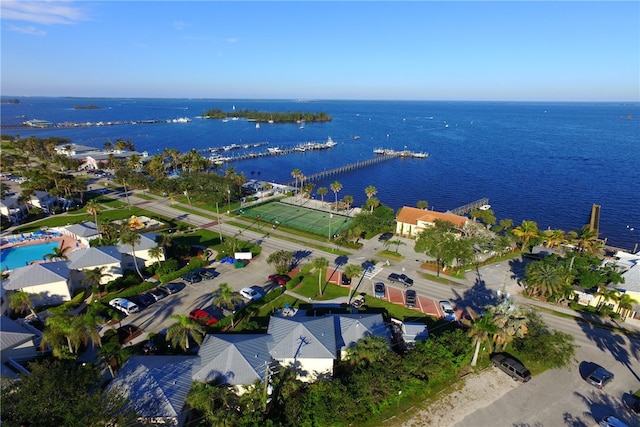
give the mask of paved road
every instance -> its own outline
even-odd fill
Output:
[[[627,336],[595,327],[586,322],[579,322],[572,318],[559,317],[541,310],[541,314],[551,328],[569,333],[575,337],[578,345],[576,360],[571,369],[553,370],[533,378],[530,383],[520,385],[487,407],[475,412],[460,422],[458,426],[512,425],[523,426],[592,426],[604,416],[613,413],[624,418],[627,414],[621,406],[621,399],[626,393],[640,389],[640,342]],[[404,256],[403,262],[390,262],[364,279],[359,292],[373,293],[371,282],[385,280],[390,272],[404,273],[415,280],[413,287],[421,297],[433,300],[451,300],[459,309],[469,306],[477,308],[497,301],[499,292],[508,293],[522,303],[532,303],[522,297],[519,282],[525,266],[519,259],[495,264],[468,273],[466,280],[458,280],[453,284],[436,283],[422,278],[419,266],[426,258],[414,252],[412,240],[402,238],[403,244],[398,247],[398,252]],[[236,291],[245,286],[264,285],[266,277],[272,270],[265,260],[274,250],[307,251],[310,261],[313,257],[322,256],[334,263],[336,259],[335,254],[305,246],[304,238],[298,243],[281,240],[271,236],[268,227],[263,234],[244,230],[242,237],[262,246],[262,255],[254,260],[245,269],[236,269],[229,265],[217,265],[218,278],[187,286],[184,292],[168,297],[142,312],[126,319],[151,332],[158,332],[172,323],[171,314],[184,313],[195,307],[211,307],[211,293],[223,282],[229,283]],[[168,201],[160,199],[150,202],[131,196],[132,202],[153,212],[228,235],[236,235],[241,229],[224,222],[212,225],[213,220],[172,208]],[[582,378],[595,364],[604,366],[616,375],[615,381],[601,391],[586,383]],[[376,238],[364,242],[363,248],[347,257],[349,263],[360,263],[376,258],[376,254],[386,248]],[[638,331],[637,320],[623,326]],[[395,297],[404,290],[400,286],[390,292]],[[632,424],[638,420],[625,418]],[[554,307],[558,311],[572,311]]]

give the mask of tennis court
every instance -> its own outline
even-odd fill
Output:
[[[318,210],[282,203],[277,201],[255,206],[244,208],[240,211],[242,216],[258,219],[276,226],[280,225],[294,229],[305,231],[323,236],[335,235],[341,230],[349,226],[351,219],[350,217]]]

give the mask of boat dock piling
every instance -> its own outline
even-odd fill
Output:
[[[482,199],[472,202],[457,208],[449,211],[450,213],[458,215],[462,215],[467,214],[473,210],[478,209],[482,206],[489,205],[489,198],[482,198]]]

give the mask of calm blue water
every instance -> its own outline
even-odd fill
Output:
[[[11,124],[34,118],[60,122],[166,119],[189,116],[194,121],[185,124],[173,123],[68,129],[26,130],[3,129],[2,133],[67,137],[76,143],[102,147],[107,140],[114,142],[119,138],[133,142],[138,150],[156,154],[168,146],[182,151],[233,144],[247,144],[268,141],[270,147],[287,148],[306,141],[325,141],[329,135],[339,144],[331,150],[300,153],[231,163],[248,177],[281,182],[292,180],[290,172],[297,167],[306,175],[376,156],[371,151],[377,147],[430,152],[430,159],[396,159],[316,183],[316,189],[337,180],[344,186],[337,196],[352,195],[357,205],[365,202],[364,188],[372,184],[378,189],[377,198],[395,209],[426,199],[434,210],[446,211],[487,196],[498,218],[512,218],[517,224],[525,219],[536,221],[540,228],[578,229],[587,222],[592,203],[601,204],[601,237],[606,237],[611,245],[632,249],[640,240],[640,104],[596,103],[420,102],[356,101],[319,101],[315,102],[235,100],[21,98],[21,105],[2,104],[2,124]],[[241,120],[224,122],[196,118],[206,110],[215,108],[230,111],[234,108],[267,111],[296,111],[325,112],[333,117],[333,122],[319,124],[307,123],[302,130],[298,124],[262,124],[257,130],[254,123]],[[101,110],[74,110],[73,105],[99,104]],[[266,151],[265,146],[253,150]],[[330,190],[327,199],[335,196]]]
[[[4,249],[0,252],[0,271],[7,269],[12,270],[16,268],[23,267],[33,261],[39,260],[43,260],[44,256],[53,252],[53,248],[59,246],[60,242],[47,243]]]

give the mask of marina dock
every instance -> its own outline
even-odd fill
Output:
[[[307,176],[304,179],[305,182],[314,181],[325,178],[329,176],[340,174],[362,168],[370,166],[398,157],[399,156],[395,156],[387,155],[353,163],[321,172]],[[294,181],[286,182],[286,185],[294,186]]]
[[[477,209],[481,209],[485,210],[490,208],[489,202],[489,198],[483,198],[478,200],[449,211],[447,212],[459,215],[463,215],[467,214],[472,211]],[[484,209],[482,208],[487,207]]]

